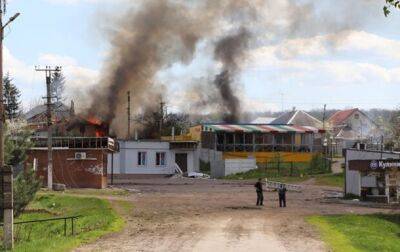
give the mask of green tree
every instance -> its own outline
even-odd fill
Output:
[[[65,78],[62,72],[55,72],[52,74],[51,83],[51,92],[57,102],[61,102],[65,99],[64,95],[65,87]]]
[[[5,164],[15,167],[19,165],[24,165],[27,157],[27,150],[33,146],[30,140],[31,133],[26,128],[26,124],[21,121],[17,120],[12,122],[8,122],[6,126],[5,143]],[[20,215],[26,207],[34,198],[41,185],[40,181],[37,178],[35,172],[31,169],[30,169],[18,174],[13,183],[14,216]],[[1,206],[3,201],[2,197],[4,195],[0,192],[0,204]],[[0,221],[3,217],[2,215],[3,211],[0,211]]]
[[[400,110],[395,110],[397,111],[393,111],[393,113],[391,117],[387,126],[388,131],[391,132],[387,135],[390,135],[390,141],[386,142],[385,144],[387,148],[389,148],[400,149]]]
[[[3,97],[4,103],[5,117],[9,120],[11,121],[19,117],[21,113],[20,106],[20,97],[21,95],[19,89],[11,82],[13,81],[9,74],[7,74],[3,79]]]
[[[385,0],[386,3],[383,8],[384,15],[387,17],[391,12],[390,9],[393,8],[400,9],[400,1],[396,0]]]

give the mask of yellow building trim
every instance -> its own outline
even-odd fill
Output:
[[[314,153],[304,152],[224,152],[223,154],[223,158],[225,159],[246,158],[251,157],[255,157],[258,163],[259,162],[260,163],[273,162],[279,158],[282,162],[310,162]]]

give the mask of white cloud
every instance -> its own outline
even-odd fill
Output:
[[[108,0],[47,0],[48,2],[56,4],[70,4],[87,3],[94,3],[92,4],[101,3],[109,3],[112,1]],[[129,0],[114,0],[111,2],[116,3],[129,2]]]
[[[400,59],[400,50],[399,52],[400,45],[400,41],[386,38],[370,33],[363,31],[352,31],[342,40],[341,40],[336,44],[337,50],[342,51],[347,51],[351,52],[358,51],[362,51],[380,55],[387,57],[396,59]]]
[[[30,82],[32,81],[34,72],[34,68],[11,54],[7,47],[3,47],[4,59],[4,74],[9,73],[13,78],[17,78],[25,83]]]
[[[359,59],[355,60],[350,56],[336,58],[333,49],[351,53],[360,51],[365,58],[374,55],[379,55],[387,58],[400,59],[400,52],[396,49],[400,48],[400,41],[392,40],[373,34],[361,31],[347,31],[334,37],[332,34],[303,39],[298,39],[286,40],[277,45],[261,47],[252,51],[247,69],[252,70],[275,69],[283,79],[297,79],[297,81],[314,85],[322,85],[322,83],[341,84],[367,84],[380,83],[395,84],[399,83],[399,68],[389,68],[372,61],[367,61],[363,62]]]
[[[98,83],[99,76],[99,72],[96,70],[81,66],[78,63],[73,57],[51,54],[41,54],[36,61],[39,65],[43,66],[47,65],[52,66],[62,66],[62,71],[66,79],[66,98],[71,99],[82,98],[82,96],[89,88]],[[5,46],[4,53],[5,73],[9,73],[20,90],[22,95],[23,107],[28,107],[31,101],[35,100],[44,95],[45,90],[44,79],[44,74],[43,76],[35,71],[35,66],[27,63],[15,57]]]

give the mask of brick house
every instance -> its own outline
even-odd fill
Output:
[[[73,188],[96,188],[100,189],[107,187],[107,155],[118,150],[118,143],[111,138],[103,137],[55,137],[53,140],[53,182],[64,184],[68,187]],[[36,162],[37,172],[38,176],[42,178],[44,186],[47,182],[47,163],[48,163],[46,142],[48,138],[37,138],[33,140],[35,146],[28,151],[28,158],[25,164],[29,165]]]

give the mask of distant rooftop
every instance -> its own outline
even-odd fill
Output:
[[[277,118],[270,123],[272,124],[285,125],[290,125],[309,126],[318,128],[322,128],[322,122],[316,118],[305,112],[301,110],[295,110],[285,113]]]

